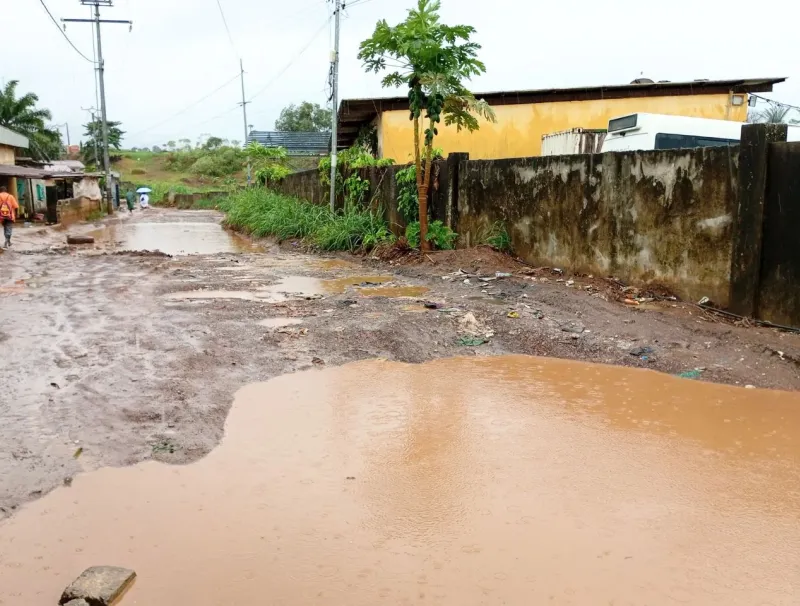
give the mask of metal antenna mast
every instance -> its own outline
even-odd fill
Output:
[[[101,23],[120,24],[127,24],[132,29],[132,21],[126,20],[100,20],[100,6],[113,7],[113,0],[80,0],[81,5],[94,6],[94,19],[62,19],[62,22],[89,23],[94,23],[97,39],[97,67],[99,83],[102,137],[103,141],[103,160],[105,176],[107,211],[110,215],[114,213],[108,140],[108,129],[104,75],[105,67],[102,53],[101,34]]]

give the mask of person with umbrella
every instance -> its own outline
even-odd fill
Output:
[[[140,194],[139,203],[141,208],[145,209],[149,207],[149,195],[147,195],[153,191],[149,188],[145,187],[142,187],[136,190]]]

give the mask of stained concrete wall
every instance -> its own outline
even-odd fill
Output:
[[[102,199],[92,199],[83,197],[69,199],[59,200],[57,210],[58,222],[67,225],[84,220],[91,214],[101,210]]]
[[[85,197],[94,200],[99,200],[103,198],[100,186],[99,179],[95,177],[85,177],[80,180],[73,183],[73,194],[75,198]]]
[[[315,204],[327,204],[329,197],[329,190],[323,187],[319,179],[319,171],[315,169],[292,173],[285,177],[279,185],[274,188],[284,194],[290,196],[310,201]]]
[[[732,233],[731,222],[737,199],[738,147],[730,147],[469,161],[465,155],[436,163],[429,205],[433,219],[440,219],[460,234],[460,246],[479,244],[494,222],[501,222],[510,233],[515,253],[531,264],[556,267],[603,276],[614,276],[631,283],[659,283],[685,298],[696,300],[706,295],[720,305],[728,304]],[[366,201],[381,210],[395,235],[403,235],[405,226],[397,210],[395,173],[403,167],[360,169],[360,176],[372,184]],[[281,193],[327,205],[328,189],[320,184],[317,170],[290,174],[276,188]]]
[[[543,157],[508,160],[468,161],[462,166],[458,186],[458,218],[456,229],[465,245],[473,244],[497,220],[509,230],[515,252],[531,264],[553,266],[640,283],[657,283],[665,285],[684,298],[695,299],[706,296],[723,305],[727,304],[731,253],[731,221],[737,193],[738,149],[716,148]]]

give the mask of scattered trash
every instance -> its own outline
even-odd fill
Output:
[[[541,310],[537,309],[535,310],[534,310],[532,314],[535,319],[542,319],[544,318],[544,314]]]
[[[73,481],[73,477],[72,476],[68,476],[63,479],[63,485],[67,487],[69,487],[72,485]]]
[[[626,298],[623,302],[627,305],[637,306],[640,304],[637,300]]]
[[[462,336],[458,341],[458,345],[465,346],[479,346],[484,344],[488,342],[488,340],[482,337]]]
[[[317,300],[324,299],[324,296],[320,294],[307,294],[302,297],[306,300]]]
[[[463,280],[463,284],[468,285],[470,284],[470,278],[469,280],[468,278]]]
[[[507,317],[512,318],[520,318],[520,316],[519,312],[515,311],[509,311],[507,315]]]
[[[697,304],[703,306],[701,305],[706,305],[710,303],[711,302],[709,298],[710,297],[704,296],[699,300]]]
[[[383,285],[380,283],[368,281],[365,281],[360,283],[359,284],[360,287],[377,287]]]
[[[654,348],[647,346],[639,347],[630,350],[629,354],[633,356],[637,356],[637,357],[654,353]]]
[[[489,282],[494,281],[498,279],[497,277],[479,277],[478,280],[482,282]]]
[[[684,371],[679,373],[675,376],[686,379],[697,379],[701,377],[702,371],[699,369],[694,369],[692,370]]]
[[[457,308],[442,308],[437,310],[441,313],[454,313],[462,311],[461,309]]]
[[[423,303],[423,304],[426,309],[431,309],[435,310],[440,308],[442,306],[441,305],[435,302],[431,302],[427,301]]]
[[[60,389],[60,388],[59,384],[55,383],[56,382],[52,382],[51,381],[50,386],[56,389]]]
[[[563,274],[563,270],[558,268],[552,268],[552,270],[550,270],[554,273],[561,274]]]
[[[312,360],[312,364],[320,366],[325,364],[324,360],[318,357],[313,357]]]
[[[565,282],[566,286],[570,287],[574,285],[574,280],[571,279]]]
[[[356,479],[355,476],[348,476],[347,475],[346,480],[354,480]]]
[[[745,384],[745,389],[755,389],[756,387],[754,385],[748,384],[746,386]]]
[[[339,303],[340,305],[345,306],[357,305],[359,303],[355,300],[351,299],[345,299]]]
[[[511,277],[512,274],[507,272],[496,272],[495,275],[496,278],[506,278]]]
[[[83,451],[83,449],[84,448],[80,447],[74,452],[73,457],[74,459],[78,459],[81,455]]]

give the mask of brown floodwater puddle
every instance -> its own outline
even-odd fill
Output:
[[[199,299],[237,299],[272,303],[306,297],[319,297],[343,293],[352,288],[357,292],[365,296],[404,297],[415,297],[427,292],[428,288],[417,286],[381,286],[381,284],[392,281],[395,277],[380,275],[366,275],[332,279],[322,279],[300,276],[290,276],[282,279],[274,284],[259,288],[255,291],[201,290],[174,292],[164,296],[167,300],[177,301]]]
[[[51,606],[68,583],[89,565],[110,564],[136,569],[139,578],[123,603],[153,606],[252,604],[367,606],[426,602],[446,606],[473,604],[686,604],[711,605],[796,604],[800,554],[800,394],[741,389],[679,379],[649,371],[520,356],[443,359],[419,365],[372,360],[295,374],[244,387],[236,394],[220,446],[201,461],[184,467],[151,462],[83,474],[0,523],[0,603]]]
[[[131,222],[117,224],[111,223],[99,229],[91,231],[87,235],[93,236],[97,242],[107,242],[119,249],[136,251],[147,250],[156,250],[173,255],[185,255],[248,252],[260,251],[261,247],[234,233],[225,230],[216,222]]]

